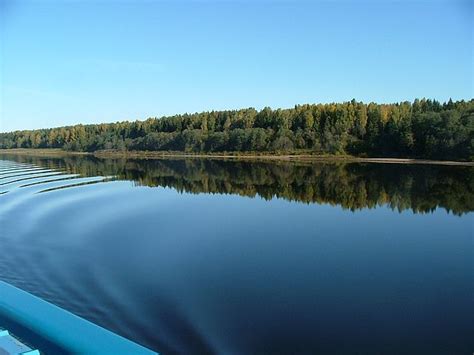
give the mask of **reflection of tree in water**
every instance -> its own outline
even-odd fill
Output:
[[[306,203],[328,203],[352,210],[386,205],[393,209],[402,210],[411,209],[415,212],[433,212],[438,206],[459,215],[474,210],[474,168],[446,166],[354,163],[326,163],[260,162],[201,159],[156,160],[120,159],[102,159],[80,156],[72,156],[57,158],[18,156],[5,156],[4,158],[51,168],[59,169],[85,176],[115,176],[119,179],[135,181],[137,185],[171,187],[181,192],[204,193],[235,194],[252,197],[259,196],[265,199],[279,198]]]

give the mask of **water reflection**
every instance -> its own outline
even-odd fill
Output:
[[[18,156],[5,156],[1,158],[39,166],[39,170],[26,174],[6,175],[0,179],[14,178],[35,173],[33,179],[43,172],[51,174],[42,177],[52,176],[50,169],[58,170],[82,176],[113,176],[119,180],[132,180],[137,186],[169,187],[181,192],[198,193],[236,194],[242,196],[253,197],[258,196],[267,200],[277,198],[306,203],[327,203],[341,206],[352,211],[384,205],[399,211],[410,209],[416,213],[429,213],[440,207],[459,216],[474,209],[474,168],[467,167],[419,165],[340,163],[257,162],[245,161],[197,159],[170,159],[152,160],[122,159],[101,159],[84,156],[72,156],[57,158]],[[0,183],[4,185],[20,181],[20,178]]]
[[[73,156],[62,158],[40,158],[21,156],[0,156],[0,251],[0,279],[23,289],[104,327],[164,354],[340,354],[345,353],[382,354],[465,354],[473,348],[472,298],[471,294],[473,275],[472,263],[473,175],[472,168],[367,164],[316,164],[253,162],[214,160],[115,160]]]

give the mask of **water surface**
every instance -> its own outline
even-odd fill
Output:
[[[5,155],[0,157],[0,279],[10,283],[146,346],[166,354],[382,354],[465,354],[474,351],[474,261],[473,250],[474,168],[418,165],[241,162],[217,160],[115,160],[73,156],[52,158]]]

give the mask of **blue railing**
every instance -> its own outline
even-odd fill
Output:
[[[8,329],[15,335],[26,341],[30,345],[44,353],[97,354],[132,354],[137,355],[158,354],[150,350],[60,308],[4,282],[0,281],[0,327]]]

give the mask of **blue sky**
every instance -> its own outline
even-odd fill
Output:
[[[356,100],[381,102],[410,101],[417,97],[434,98],[443,101],[449,99],[469,99],[473,97],[473,6],[470,0],[396,1],[170,1],[36,1],[0,0],[1,78],[1,109],[0,131],[49,127],[81,123],[113,122],[189,112],[250,107],[291,107],[296,104]]]

